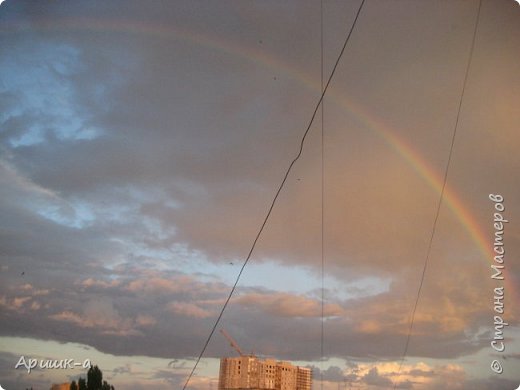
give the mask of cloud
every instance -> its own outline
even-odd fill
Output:
[[[400,364],[396,362],[366,363],[365,362],[351,363],[344,368],[336,366],[331,366],[323,371],[323,377],[319,369],[315,366],[313,376],[315,381],[321,381],[322,377],[326,389],[332,389],[337,388],[338,383],[361,389],[391,388],[397,385],[397,388],[412,389],[418,388],[431,390],[440,388],[443,386],[448,389],[457,389],[468,388],[468,381],[466,377],[466,373],[461,366],[452,364],[444,365],[430,365],[423,362],[419,362],[414,364],[404,363],[399,373]]]
[[[127,287],[128,290],[134,292],[139,292],[143,291],[147,292],[166,293],[172,293],[184,291],[190,291],[194,285],[194,280],[187,276],[182,276],[175,278],[175,280],[170,280],[162,278],[155,278],[135,280],[129,283]]]
[[[458,389],[465,388],[466,377],[466,373],[464,369],[457,365],[449,364],[435,369],[435,376],[432,378],[430,386],[433,389],[438,389],[442,388],[451,389]]]
[[[337,382],[341,383],[345,380],[346,376],[342,369],[336,366],[330,366],[325,370],[321,371],[318,367],[313,367],[313,377],[315,381],[322,380],[330,382]]]
[[[229,290],[224,284],[203,276],[186,275],[173,271],[155,271],[145,268],[133,267],[130,274],[124,267],[116,270],[117,279],[107,278],[106,269],[92,266],[92,278],[64,280],[42,295],[30,294],[42,289],[40,285],[24,285],[6,292],[2,299],[2,305],[12,308],[12,315],[24,315],[24,326],[13,328],[16,318],[4,319],[3,325],[19,335],[31,334],[46,337],[55,333],[51,329],[60,329],[59,334],[63,339],[81,342],[94,342],[94,346],[105,352],[130,354],[146,352],[151,355],[180,358],[197,354],[201,335],[212,324],[223,304]],[[220,325],[230,331],[241,345],[279,358],[312,360],[318,358],[320,339],[321,304],[318,299],[295,293],[273,291],[262,288],[241,287],[230,303]],[[393,284],[388,292],[373,296],[326,303],[324,307],[325,321],[325,348],[329,356],[363,358],[375,355],[391,359],[398,358],[405,340],[409,307],[398,299],[401,293],[398,284]],[[450,330],[443,325],[443,315],[449,315],[444,302],[433,295],[427,312],[438,313],[434,316],[423,316],[418,310],[417,332],[411,339],[409,356],[456,357],[475,352],[487,345],[488,341],[479,329],[465,328],[462,333],[457,327]],[[221,356],[229,351],[226,342],[217,337],[208,351],[209,356]],[[460,316],[475,316],[473,322],[480,320],[485,327],[487,316],[475,305],[471,312],[461,311]],[[249,345],[251,340],[261,339],[266,330],[271,334],[261,345]],[[122,347],[116,340],[123,336],[129,341]],[[39,299],[19,301],[29,294]],[[429,303],[430,295],[426,294],[424,299]],[[171,340],[169,344],[163,343],[165,339]],[[459,299],[467,299],[463,293]],[[18,308],[12,305],[18,301]]]
[[[255,293],[249,293],[240,296],[235,299],[236,303],[243,305],[253,310],[258,309],[265,311],[272,315],[284,317],[321,317],[321,305],[319,301],[302,296],[286,293],[274,293],[269,294]],[[339,316],[345,313],[339,304],[326,304],[324,307],[324,314],[326,317],[333,316]]]
[[[391,386],[393,384],[391,380],[386,377],[380,375],[378,371],[377,367],[373,367],[362,379],[366,384],[370,385],[374,385],[374,386],[387,388]]]
[[[127,318],[123,318],[115,308],[112,303],[106,300],[99,301],[89,301],[83,309],[83,313],[79,314],[69,311],[65,311],[48,316],[52,320],[71,323],[81,328],[97,328],[101,333],[119,335],[138,335],[140,333],[134,329],[135,324],[134,320]]]
[[[203,309],[195,304],[186,303],[182,302],[171,302],[168,307],[174,313],[189,317],[198,318],[207,318],[212,317],[216,314],[211,311]]]
[[[0,296],[0,306],[7,310],[13,311],[21,313],[27,312],[29,310],[36,311],[41,308],[41,304],[37,301],[33,300],[33,298],[29,296],[17,296],[9,298],[5,296]]]
[[[157,322],[157,320],[151,316],[147,315],[140,315],[136,318],[136,322],[138,326],[143,327],[149,327],[155,325]]]
[[[86,324],[82,323],[84,322],[81,316],[72,312],[69,311],[66,311],[50,316],[51,319],[54,319],[60,321],[70,322],[80,326],[89,326],[89,324],[85,323]]]
[[[183,385],[184,383],[185,376],[182,374],[177,373],[169,370],[160,370],[154,374],[154,378],[163,381],[169,385],[179,387]],[[196,382],[204,381],[204,377],[199,379],[197,377]]]
[[[119,285],[120,284],[119,280],[106,281],[102,280],[96,280],[92,278],[88,278],[84,280],[78,283],[78,284],[85,288],[96,287],[106,288],[115,287]]]

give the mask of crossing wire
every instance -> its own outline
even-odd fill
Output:
[[[360,15],[361,11],[366,0],[362,0],[360,4],[351,27],[344,41],[344,43],[323,90],[311,116],[310,120],[302,137],[300,143],[299,151],[289,165],[271,203],[267,213],[260,228],[257,233],[246,258],[239,272],[227,298],[218,316],[190,373],[183,387],[183,390],[187,387],[218,325],[235,291],[244,270],[249,261],[259,239],[264,229],[271,214],[275,204],[281,192],[294,165],[302,154],[305,141],[333,77],[346,48]]]
[[[465,92],[471,63],[473,55],[482,2],[482,0],[479,1],[470,50],[466,67],[464,80],[458,106],[456,118],[452,135],[448,158],[445,169],[442,186],[433,224],[422,272],[418,289],[412,312],[404,350],[397,373],[397,377],[400,375],[404,361],[408,352],[409,345],[413,328],[416,312],[420,298],[425,277],[431,255],[431,251],[434,237],[446,187],[450,165],[452,158],[455,141],[458,128],[463,100]],[[392,389],[396,390],[398,385],[397,378]]]

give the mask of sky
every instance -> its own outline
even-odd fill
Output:
[[[329,76],[361,2],[355,1],[284,1],[43,1],[7,0],[0,5],[0,385],[7,390],[30,387],[42,389],[86,375],[86,368],[25,370],[19,359],[91,361],[117,390],[182,388],[236,279],[289,164],[295,156],[321,92],[321,68]],[[520,6],[513,0],[482,0],[469,70],[466,74],[479,2],[472,0],[441,1],[367,0],[303,147],[301,158],[294,165],[217,329],[225,329],[246,352],[314,368],[314,388],[335,389],[514,389],[520,384],[520,186],[518,178],[520,166]],[[217,390],[219,358],[238,355],[219,332],[215,332],[187,389]],[[496,211],[503,217],[504,280],[493,279]],[[492,349],[497,318],[508,323],[503,329],[505,351]],[[503,314],[494,310],[496,291],[503,295]],[[427,263],[410,333],[410,324],[426,259]],[[503,367],[500,375],[490,368],[495,359]],[[504,201],[494,203],[488,194],[500,195]],[[448,160],[446,185],[437,215]]]

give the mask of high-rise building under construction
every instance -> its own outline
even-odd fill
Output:
[[[311,390],[312,384],[312,372],[310,368],[300,367],[284,361],[277,361],[273,359],[260,359],[255,356],[243,356],[235,357],[222,358],[220,363],[219,384],[219,390],[239,390],[243,389],[262,390]]]

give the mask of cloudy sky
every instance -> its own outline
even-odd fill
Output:
[[[288,166],[297,153],[302,136],[321,93],[320,1],[41,1],[7,0],[0,7],[0,383],[6,390],[29,387],[42,389],[83,376],[86,370],[14,369],[20,358],[92,360],[116,388],[132,390],[181,388],[232,286]],[[225,328],[245,351],[314,367],[316,387],[322,377],[325,390],[402,388],[415,389],[514,389],[520,382],[520,175],[520,6],[512,0],[483,1],[444,194],[406,356],[399,370],[434,222],[462,93],[479,1],[367,0],[324,100],[323,131],[320,111],[218,328]],[[323,0],[323,66],[328,77],[361,2]],[[237,355],[220,333],[215,334],[188,388],[216,390],[219,357]],[[505,197],[505,280],[492,280],[494,203],[487,197],[491,193]],[[505,352],[491,348],[494,332],[493,288],[504,287]],[[324,264],[323,317],[324,343],[321,357],[322,251]],[[503,365],[502,375],[489,368],[494,358]]]

